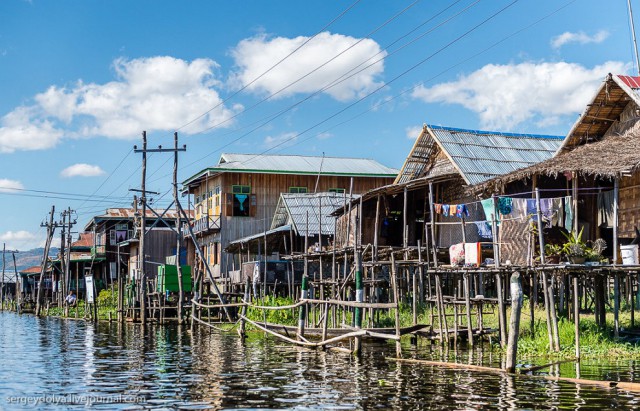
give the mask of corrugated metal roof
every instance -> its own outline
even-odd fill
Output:
[[[219,163],[212,169],[229,170],[244,172],[279,173],[296,174],[311,174],[356,176],[369,176],[394,177],[398,173],[397,169],[387,167],[372,159],[328,157],[289,155],[259,155],[226,153],[221,156]]]
[[[468,184],[477,184],[492,178],[545,160],[553,156],[562,143],[563,137],[542,135],[507,133],[476,130],[472,130],[435,126],[426,126],[423,133],[419,138],[429,147],[427,151],[421,154],[418,163],[413,158],[413,152],[421,148],[418,144],[414,146],[400,175],[403,177],[399,183],[422,177],[428,172],[435,162],[436,148],[430,141],[435,141],[439,150],[442,150]]]
[[[281,194],[271,226],[272,229],[286,225],[292,225],[295,232],[299,235],[305,235],[308,231],[309,235],[317,235],[320,231],[320,225],[322,225],[321,230],[322,235],[330,235],[334,234],[334,227],[335,221],[331,214],[334,210],[344,205],[346,200],[344,194],[322,192],[324,193],[309,193],[305,194],[283,193]],[[307,215],[308,217],[308,229],[307,227]]]

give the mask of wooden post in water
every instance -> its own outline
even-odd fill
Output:
[[[515,372],[515,368],[517,359],[517,346],[519,331],[520,318],[523,300],[521,277],[519,272],[514,272],[511,276],[510,283],[512,307],[509,330],[507,350],[507,354],[505,370],[511,373]]]
[[[554,340],[554,350],[559,353],[560,349],[559,336],[557,312],[555,304],[554,289],[554,277],[555,276],[551,275],[550,282],[548,289],[549,294],[550,310],[552,322],[552,329]]]
[[[619,275],[616,271],[614,274],[614,336],[617,340],[619,337],[619,319],[620,297],[620,292]]]
[[[306,319],[307,303],[300,306],[299,312],[298,331],[298,338],[299,340],[304,337]],[[301,299],[308,299],[308,276],[304,275],[302,279],[301,292]]]
[[[247,306],[243,305],[241,311],[241,315],[240,326],[238,330],[239,335],[243,340],[246,336],[246,326],[244,318],[246,316]],[[251,281],[248,277],[245,282],[244,298],[244,302],[247,303],[250,301],[250,287],[251,289],[250,282]],[[193,306],[192,311],[194,307]]]
[[[464,272],[464,290],[465,302],[466,314],[467,326],[468,340],[468,344],[471,348],[473,345],[473,334],[471,313],[470,292],[470,277],[468,272]]]
[[[412,323],[413,325],[417,325],[417,302],[418,298],[417,293],[417,272],[414,268],[413,272],[412,281]]]
[[[501,273],[495,273],[496,283],[496,292],[498,300],[498,308],[499,312],[498,315],[499,319],[500,337],[500,344],[502,348],[505,348],[507,343],[506,316],[506,310],[503,299],[502,284],[502,277]]]
[[[580,360],[580,346],[579,315],[580,308],[579,301],[579,295],[578,276],[574,274],[573,281],[573,306],[574,312],[575,334],[575,352],[576,360]]]
[[[544,297],[545,313],[546,317],[547,327],[549,342],[549,350],[552,351],[554,350],[554,341],[551,322],[550,304],[549,297],[547,278],[546,271],[543,270],[542,273],[543,289]]]
[[[391,282],[395,305],[396,303],[395,314],[395,325],[396,335],[398,338],[396,341],[396,355],[399,359],[402,355],[402,351],[400,337],[401,337],[400,328],[400,315],[399,311],[400,309],[398,292],[397,281],[397,269],[393,253],[391,253]]]

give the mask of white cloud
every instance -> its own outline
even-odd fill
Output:
[[[20,106],[4,116],[0,120],[0,153],[11,153],[17,150],[39,150],[51,148],[62,138],[63,132],[55,127],[51,121],[41,116],[41,111],[36,107],[30,107]]]
[[[22,183],[18,181],[14,180],[6,179],[0,179],[0,192],[10,193],[14,192],[17,190],[25,189]]]
[[[68,137],[90,137],[101,136],[120,139],[137,139],[142,131],[171,131],[200,116],[197,120],[180,131],[186,134],[191,134],[204,129],[229,126],[229,122],[221,124],[230,118],[242,106],[235,105],[233,109],[225,107],[215,88],[222,86],[215,73],[219,65],[210,59],[196,59],[190,62],[166,56],[130,60],[116,59],[113,65],[117,80],[102,84],[78,82],[68,87],[52,86],[44,92],[34,96],[34,105],[18,107],[0,119],[0,152],[12,152],[16,150],[39,150],[54,147],[64,135]]]
[[[33,248],[42,247],[44,244],[44,239],[33,233],[23,230],[19,231],[8,231],[0,234],[0,242],[4,243],[8,250],[28,250]]]
[[[104,175],[105,171],[100,168],[99,166],[82,163],[78,163],[68,167],[64,169],[60,172],[60,176],[67,178],[74,177],[92,177]]]
[[[559,121],[559,117],[581,113],[608,73],[624,73],[630,69],[630,64],[612,61],[589,69],[578,64],[561,62],[555,63],[527,63],[500,65],[489,64],[474,72],[455,81],[439,84],[429,88],[422,86],[416,87],[412,97],[431,103],[458,104],[478,114],[483,128],[511,129],[526,121],[532,121],[541,127]]]
[[[602,42],[609,37],[609,32],[605,30],[601,30],[591,36],[582,31],[578,32],[565,32],[555,37],[551,41],[551,45],[554,49],[558,49],[565,45],[570,43],[587,44],[593,43],[598,44]]]
[[[417,126],[413,127],[409,127],[405,128],[406,136],[408,139],[412,139],[415,140],[422,133],[423,127],[421,126]]]
[[[237,66],[237,71],[231,75],[231,84],[238,88],[246,86],[248,90],[260,93],[273,94],[316,69],[343,51],[344,53],[308,76],[279,93],[276,98],[288,96],[298,93],[311,93],[319,90],[352,70],[352,74],[371,64],[368,68],[324,92],[338,100],[345,101],[363,95],[383,84],[377,80],[384,70],[383,58],[387,55],[374,40],[368,39],[358,39],[348,36],[323,32],[256,81],[251,82],[310,39],[302,36],[294,38],[275,37],[271,38],[261,35],[241,41],[231,53]],[[368,62],[359,67],[364,61]]]
[[[263,144],[266,148],[285,147],[292,144],[296,141],[298,137],[298,133],[292,132],[284,133],[280,135],[276,136],[268,136],[264,138]]]

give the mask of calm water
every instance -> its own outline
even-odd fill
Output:
[[[181,329],[176,326],[148,327],[144,334],[139,326],[111,324],[94,325],[72,320],[43,319],[0,312],[0,409],[79,409],[88,407],[102,409],[223,409],[227,408],[328,409],[540,409],[631,409],[640,407],[640,395],[575,384],[404,364],[387,361],[384,356],[393,354],[394,345],[367,345],[362,359],[358,360],[348,355],[302,350],[254,334],[243,345],[236,335],[200,330],[191,336],[187,328]],[[631,361],[620,363],[582,363],[581,377],[633,381],[640,380],[640,365]],[[460,353],[449,352],[448,356],[476,364],[499,364],[500,359],[490,352]],[[405,347],[405,356],[440,359],[442,354],[425,345],[418,348]],[[563,376],[575,376],[575,364],[564,364],[559,370]]]

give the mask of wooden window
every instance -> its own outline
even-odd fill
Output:
[[[344,193],[345,191],[345,189],[343,188],[331,188],[327,191],[335,193]]]
[[[289,193],[307,193],[308,191],[307,187],[290,187],[289,189]]]
[[[244,217],[255,216],[257,205],[257,199],[255,194],[227,193],[225,196],[225,216]]]
[[[232,185],[232,193],[235,194],[250,194],[251,192],[251,186],[243,185]]]

